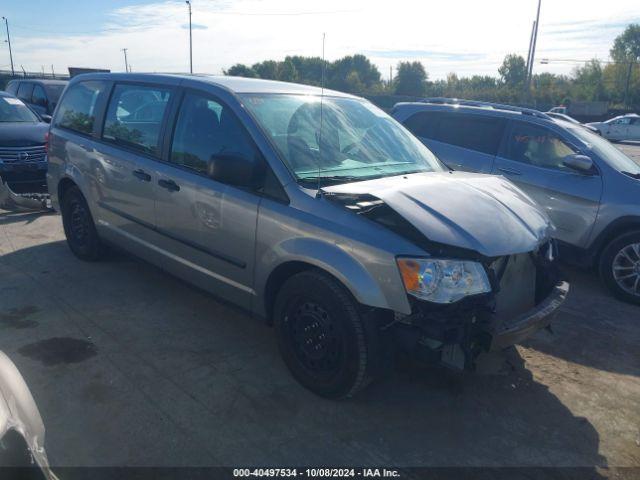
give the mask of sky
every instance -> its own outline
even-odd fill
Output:
[[[537,0],[325,0],[313,2],[302,0],[192,0],[194,72],[216,74],[236,63],[250,64],[267,59],[281,60],[288,55],[321,56],[322,36],[326,33],[325,54],[327,61],[358,53],[366,54],[378,67],[386,80],[399,61],[418,60],[424,64],[431,79],[440,79],[454,71],[458,76],[483,75],[497,76],[497,70],[506,54],[516,53],[526,57],[532,25],[536,12]],[[30,71],[40,70],[66,72],[68,66],[101,68],[124,72],[123,48],[127,48],[128,60],[134,72],[186,72],[189,68],[188,10],[184,1],[150,0],[1,0],[0,15],[8,18],[15,66]],[[637,0],[543,0],[534,72],[570,73],[582,61],[595,58],[607,61],[613,40],[630,23],[640,23],[640,6]],[[8,43],[0,41],[0,70],[9,68]],[[549,64],[540,64],[541,59],[550,59]]]

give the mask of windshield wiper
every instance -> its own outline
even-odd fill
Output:
[[[640,173],[633,173],[625,171],[622,171],[620,172],[632,178],[636,179],[640,179]]]
[[[298,183],[302,183],[313,187],[318,185],[322,186],[326,186],[332,184],[336,184],[349,183],[357,181],[362,181],[371,179],[379,177],[375,176],[343,176],[338,175],[334,176],[306,177],[298,179]]]

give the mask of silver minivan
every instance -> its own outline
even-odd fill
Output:
[[[79,259],[98,260],[109,243],[131,252],[192,283],[263,318],[274,327],[283,359],[299,383],[318,394],[333,398],[353,395],[386,367],[390,352],[399,347],[454,368],[472,369],[483,352],[502,349],[548,325],[567,295],[569,285],[559,278],[551,222],[530,198],[501,177],[449,171],[431,152],[397,122],[364,99],[308,86],[242,78],[137,74],[89,74],[76,77],[69,84],[54,114],[48,143],[48,183],[53,206],[60,211],[69,246]]]
[[[501,175],[510,180],[534,199],[546,212],[556,228],[554,236],[558,241],[561,258],[598,271],[603,282],[619,299],[640,305],[640,166],[608,141],[584,126],[552,118],[538,111],[490,103],[451,99],[429,99],[423,102],[404,103],[394,106],[393,116],[412,132],[441,160],[452,169]]]

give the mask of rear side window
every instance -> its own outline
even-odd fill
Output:
[[[514,125],[509,135],[507,153],[509,159],[523,163],[545,168],[550,168],[560,170],[567,170],[568,168],[563,165],[563,161],[567,156],[578,152],[574,148],[555,133],[546,128],[520,122],[514,122]]]
[[[21,82],[17,93],[17,97],[26,102],[31,102],[31,98],[33,89],[33,83],[29,82]]]
[[[413,115],[405,121],[404,126],[417,136],[430,139],[435,139],[437,135],[437,128],[440,118],[442,117],[442,113],[438,112],[420,112]]]
[[[408,129],[418,136],[491,155],[496,155],[505,129],[506,120],[488,116],[461,114],[452,114],[444,112],[419,112],[405,122]]]
[[[100,81],[87,81],[75,84],[66,92],[56,113],[55,125],[85,134],[92,134],[94,125],[96,104],[99,96],[106,87],[105,83]]]
[[[114,88],[109,104],[105,121],[103,139],[156,156],[158,152],[160,133],[164,116],[171,94],[170,90],[158,87],[120,84]]]
[[[17,92],[19,84],[19,82],[10,82],[6,89],[7,92],[10,93],[15,96]]]
[[[170,161],[175,164],[206,174],[209,161],[211,157],[222,153],[239,155],[248,158],[253,158],[256,152],[252,141],[234,114],[226,107],[211,99],[196,94],[188,93],[183,99],[175,128],[172,145]]]
[[[502,119],[476,115],[463,115],[454,114],[450,115],[444,115],[439,125],[437,139],[442,142],[491,155],[496,155],[502,138],[506,122]]]
[[[36,84],[33,89],[32,102],[36,105],[46,107],[47,103],[47,99],[46,94],[42,86]]]

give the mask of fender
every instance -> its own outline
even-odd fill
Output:
[[[371,274],[347,249],[348,247],[315,239],[303,237],[285,240],[264,253],[261,258],[257,258],[256,269],[256,287],[258,298],[265,299],[255,303],[255,313],[261,316],[267,316],[266,303],[273,299],[266,298],[267,293],[267,285],[273,274],[278,268],[284,265],[299,262],[325,271],[340,281],[350,292],[359,303],[368,306],[410,313],[411,309],[406,295],[393,295],[395,301],[387,297],[380,287],[380,283],[389,283],[389,279],[377,280]],[[398,285],[402,285],[399,273],[395,269],[393,274],[397,276]],[[277,251],[277,255],[272,254],[273,250]],[[277,263],[271,261],[276,259]]]
[[[640,216],[629,215],[617,218],[608,225],[601,231],[588,249],[589,258],[592,262],[597,260],[603,248],[614,238],[630,230],[640,230]]]

